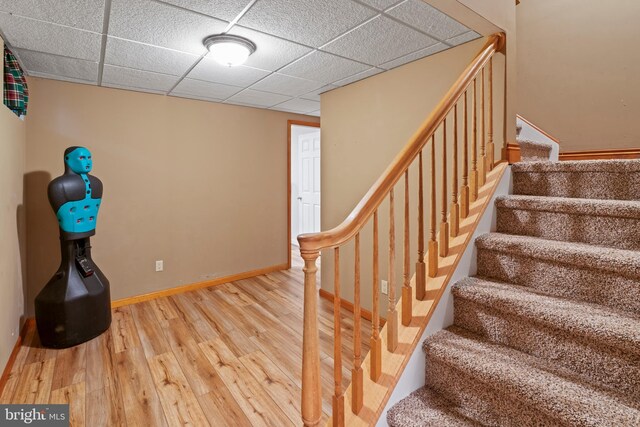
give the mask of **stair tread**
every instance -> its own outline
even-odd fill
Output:
[[[602,216],[640,219],[640,201],[628,200],[614,200],[556,197],[525,195],[510,195],[506,196],[501,196],[496,198],[496,206],[499,208],[565,213],[580,215]]]
[[[501,311],[527,318],[534,322],[542,324],[593,340],[622,350],[640,355],[640,319],[631,316],[606,307],[590,303],[575,301],[543,294],[526,287],[476,278],[464,278],[453,286],[453,293],[456,298],[462,298],[486,305]]]
[[[422,387],[401,400],[388,411],[387,416],[387,420],[390,426],[414,427],[427,426],[450,427],[480,427],[481,425],[476,422],[456,413],[453,405],[448,401],[440,396],[435,392],[426,387]]]
[[[612,394],[602,391],[570,375],[563,376],[558,373],[558,369],[549,362],[500,345],[492,344],[456,327],[452,327],[447,330],[440,331],[425,341],[424,346],[428,359],[434,358],[460,371],[473,378],[479,387],[489,387],[499,389],[502,394],[506,394],[547,415],[559,420],[559,424],[590,426],[617,425],[640,425],[640,410],[623,403]]]
[[[570,264],[585,268],[610,272],[635,278],[640,277],[640,251],[635,251],[591,245],[583,243],[549,240],[536,237],[498,233],[489,233],[476,238],[476,245],[478,249],[485,249],[511,253],[518,253],[533,258],[566,264]]]
[[[534,162],[521,162],[512,164],[512,173],[521,173],[532,172],[536,173],[547,172],[576,172],[580,173],[589,172],[597,172],[618,173],[622,174],[632,172],[640,172],[640,160],[633,159],[631,160],[588,160],[572,161],[550,162],[546,161]]]
[[[518,138],[517,143],[521,148],[521,150],[523,146],[528,147],[547,150],[552,150],[553,146],[553,144],[549,142],[539,141],[535,141],[528,139],[519,139]]]

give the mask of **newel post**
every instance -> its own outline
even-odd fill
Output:
[[[300,252],[305,263],[304,270],[304,300],[302,380],[302,402],[301,409],[304,426],[311,427],[318,426],[320,422],[322,401],[320,377],[319,336],[317,320],[317,297],[316,276],[317,270],[316,261],[320,254],[319,251],[311,252]]]

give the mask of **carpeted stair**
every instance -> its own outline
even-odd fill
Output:
[[[552,147],[550,143],[539,142],[528,140],[524,140],[518,139],[518,143],[520,150],[520,160],[523,162],[527,162],[548,161],[551,155]]]
[[[497,199],[497,231],[477,238],[477,277],[463,279],[453,286],[454,325],[428,338],[423,345],[426,356],[426,384],[390,409],[386,417],[390,426],[590,426],[613,427],[640,426],[640,161],[537,162],[521,163],[512,166],[515,194]]]

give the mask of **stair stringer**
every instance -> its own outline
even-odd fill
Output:
[[[452,286],[463,278],[474,276],[477,270],[476,257],[477,250],[475,244],[471,243],[466,248],[452,276],[419,341],[423,342],[428,337],[452,325],[454,320]],[[377,427],[388,427],[387,420],[387,411],[406,396],[425,385],[425,353],[419,345],[414,351],[399,379],[377,423]],[[495,201],[497,197],[513,194],[513,181],[510,165],[505,171],[496,187],[487,207],[479,221],[471,238],[472,242],[479,236],[496,230],[497,212]]]

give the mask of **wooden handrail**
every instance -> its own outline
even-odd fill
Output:
[[[489,97],[489,132],[485,120],[485,66],[489,65],[489,87],[492,92],[491,58],[504,45],[505,36],[501,33],[490,36],[482,49],[473,59],[419,129],[344,221],[332,230],[298,236],[301,254],[304,261],[304,307],[302,389],[302,416],[305,427],[317,426],[320,422],[322,401],[319,375],[320,369],[317,301],[316,262],[322,249],[334,249],[334,347],[333,364],[334,390],[332,404],[332,421],[334,427],[346,426],[346,402],[351,402],[349,414],[358,414],[365,405],[360,329],[360,232],[372,217],[372,308],[371,331],[368,360],[369,381],[376,383],[382,379],[382,360],[386,355],[401,352],[396,293],[396,237],[395,186],[404,175],[402,259],[402,326],[411,326],[415,319],[413,314],[411,238],[410,229],[410,167],[418,160],[417,259],[415,263],[415,290],[417,301],[426,299],[427,280],[435,277],[448,265],[439,261],[449,256],[450,237],[458,237],[460,219],[469,216],[469,202],[477,200],[478,190],[484,183],[484,174],[491,169],[486,153],[493,153],[492,125],[492,93]],[[340,253],[342,246],[355,237],[354,314],[354,341],[351,398],[347,400],[343,384]],[[386,345],[383,351],[380,323],[380,278],[379,259],[381,245],[379,241],[379,217],[381,205],[389,197],[388,294],[386,329]],[[429,226],[428,254],[424,250],[425,232],[423,167],[424,147],[430,143]],[[458,193],[458,105],[464,96],[464,142],[462,152],[462,185]],[[468,125],[468,97],[472,104],[471,126],[473,138],[469,142]],[[440,216],[436,215],[437,191],[440,195]],[[436,150],[436,131],[442,142],[442,149]],[[447,138],[448,129],[453,123],[453,138]],[[448,162],[452,163],[452,178],[449,182]],[[480,107],[482,124],[478,126],[478,103]],[[449,193],[452,201],[450,212],[447,205]],[[477,92],[477,80],[481,79],[479,98]],[[478,139],[480,143],[480,159],[478,159]],[[436,178],[437,166],[442,174]],[[453,146],[449,152],[449,141],[453,141]],[[454,120],[447,120],[452,113]],[[438,236],[438,217],[440,224]]]
[[[494,53],[502,49],[506,38],[504,33],[498,33],[490,36],[481,50],[466,68],[436,107],[390,165],[373,185],[358,204],[341,224],[330,230],[314,233],[303,234],[298,236],[301,253],[316,253],[323,249],[339,246],[347,242],[361,230],[411,164],[416,157],[426,144],[452,108]]]

